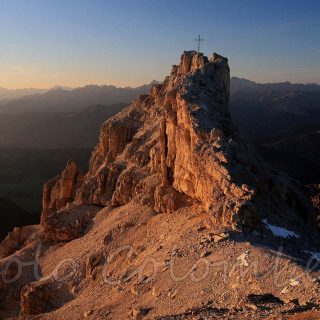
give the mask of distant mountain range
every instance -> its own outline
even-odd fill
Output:
[[[102,104],[100,105],[109,105],[119,103],[129,103],[136,97],[141,94],[145,94],[149,92],[152,84],[157,82],[155,80],[149,84],[144,85],[134,88],[129,87],[123,88],[112,86],[103,86],[91,85],[69,90],[61,88],[56,88],[41,94],[38,93],[26,96],[0,104],[0,114],[13,114],[35,112],[73,112],[92,105]]]
[[[138,95],[148,93],[152,84],[159,82],[154,80],[149,84],[143,85],[135,88],[129,87],[122,88],[109,85],[97,86],[99,85],[89,85],[73,89],[60,87],[58,86],[52,89],[21,89],[11,90],[0,87],[0,114],[8,113],[12,114],[32,112],[72,112],[89,106],[98,104],[105,105],[109,105],[119,103],[129,103]],[[275,91],[279,92],[288,91],[299,91],[320,92],[320,85],[316,84],[293,84],[289,82],[277,83],[271,83],[261,84],[245,79],[234,77],[231,80],[231,95],[238,92],[249,93],[264,91]]]
[[[262,90],[286,91],[292,90],[311,91],[320,91],[320,85],[315,83],[305,84],[294,84],[288,81],[284,82],[272,83],[257,83],[253,81],[237,77],[231,77],[230,90],[231,94],[233,94],[240,91],[245,92],[252,92]]]
[[[0,87],[0,103],[4,103],[8,101],[8,100],[17,99],[28,95],[41,94],[46,92],[50,90],[48,89],[38,89],[34,88],[16,89],[9,89]]]

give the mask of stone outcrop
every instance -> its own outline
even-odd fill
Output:
[[[69,241],[76,238],[81,235],[84,229],[97,211],[97,209],[93,207],[83,207],[70,205],[75,199],[77,190],[81,185],[83,177],[75,161],[70,160],[61,174],[50,180],[44,185],[43,192],[43,209],[40,224],[43,236],[46,240],[57,241]]]
[[[88,172],[82,180],[77,177],[78,168],[70,162],[65,171],[57,178],[46,185],[44,192],[44,211],[60,209],[68,202],[74,201],[78,204],[106,206],[106,205],[121,206],[133,201],[153,206],[156,212],[173,212],[186,203],[198,203],[210,216],[213,222],[219,224],[242,230],[251,230],[258,227],[262,216],[282,217],[285,212],[290,212],[290,219],[294,220],[309,210],[299,194],[299,187],[288,178],[276,173],[260,158],[249,144],[244,140],[231,120],[229,109],[229,88],[230,80],[228,60],[215,53],[209,58],[194,51],[183,52],[179,65],[174,65],[162,84],[154,84],[149,95],[139,96],[131,105],[115,116],[104,123],[100,132],[99,142],[92,155]]]
[[[70,160],[67,164],[65,170],[60,174],[54,178],[50,180],[44,185],[43,192],[43,212],[49,212],[61,209],[68,203],[73,202],[75,198],[76,190],[80,185],[82,180],[82,175],[77,166],[76,161]]]
[[[35,315],[47,312],[52,310],[52,306],[51,304],[53,292],[52,288],[46,283],[44,284],[41,282],[34,282],[36,283],[31,283],[23,288],[21,292],[20,308],[21,308],[20,314],[24,316],[27,315]]]
[[[7,237],[1,242],[0,247],[0,259],[4,258],[12,254],[18,250],[23,246],[25,245],[27,241],[37,230],[37,226],[27,226],[23,227],[16,227],[13,231],[9,233]]]
[[[87,206],[68,205],[62,209],[48,213],[42,213],[41,228],[44,239],[57,242],[63,242],[72,240],[82,235],[89,224],[93,218],[100,208],[93,206]]]
[[[61,305],[64,298],[64,302],[72,299],[72,295],[68,291],[66,283],[57,281],[51,278],[47,278],[36,282],[32,282],[24,286],[21,291],[20,296],[20,317],[32,315],[37,315],[51,311],[57,309],[62,306]]]

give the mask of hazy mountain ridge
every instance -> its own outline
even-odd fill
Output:
[[[51,89],[41,89],[33,88],[13,89],[9,89],[1,87],[0,88],[0,104],[4,104],[5,103],[9,100],[21,98],[28,95],[41,94],[42,94],[50,90]]]
[[[308,91],[320,91],[320,85],[316,83],[298,84],[300,83],[292,83],[288,81],[284,82],[264,83],[258,83],[247,79],[236,77],[232,77],[230,80],[230,93],[232,94],[239,91],[252,92],[250,91],[264,90],[287,91],[292,90],[297,91],[295,90]]]
[[[128,103],[138,95],[147,93],[154,81],[149,84],[134,88],[128,87],[124,88],[120,88],[113,86],[107,86],[89,85],[79,88],[68,90],[61,88],[56,88],[45,93],[26,96],[19,99],[16,99],[0,105],[0,114],[11,114],[35,112],[73,112],[91,105],[101,104],[104,105],[109,105],[121,102]]]
[[[72,104],[71,106],[66,106],[66,109],[77,109],[76,103],[79,103],[80,97],[84,97],[86,102],[78,104],[80,108],[88,105],[99,104],[110,104],[122,102],[130,102],[134,97],[133,95],[143,94],[148,92],[151,84],[158,83],[154,80],[149,84],[144,85],[137,87],[118,87],[111,85],[87,85],[83,87],[75,88],[67,88],[59,86],[49,89],[38,89],[34,88],[18,89],[12,89],[0,88],[0,113],[9,113],[48,111],[54,112],[65,111],[59,104],[61,103]],[[272,83],[257,83],[247,79],[232,76],[231,81],[230,90],[231,94],[240,91],[247,91],[245,92],[255,91],[261,89],[282,90],[320,91],[320,86],[317,84],[296,84],[288,82]],[[50,107],[53,110],[42,110]],[[103,95],[111,95],[108,98]],[[31,106],[33,102],[36,106]],[[5,101],[7,100],[15,100],[13,101]]]

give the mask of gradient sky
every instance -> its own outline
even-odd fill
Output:
[[[232,75],[246,78],[260,82],[280,81],[305,82],[320,82],[320,0],[314,0],[191,0],[0,0],[0,74],[0,87],[14,88],[31,87],[45,88],[60,85],[73,87],[88,84],[107,84],[136,86],[154,79],[162,80],[169,71],[172,64],[177,63],[183,50],[196,49],[194,38],[200,33],[204,40],[201,51],[208,55],[215,51],[229,58]]]

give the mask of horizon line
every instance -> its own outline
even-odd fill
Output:
[[[89,83],[81,85],[72,86],[64,85],[55,85],[47,87],[12,87],[8,87],[0,86],[0,90],[6,90],[10,91],[21,90],[40,90],[49,91],[57,89],[68,90],[72,90],[86,87],[90,86],[94,86],[103,87],[103,86],[114,87],[120,89],[130,89],[128,88],[135,89],[141,87],[141,86],[150,85],[154,82],[161,83],[162,81],[157,80],[153,80],[139,84],[134,86],[130,85],[121,85],[102,83]],[[281,84],[288,83],[294,85],[316,85],[320,86],[320,82],[295,82],[287,80],[285,81],[275,81],[261,82],[235,75],[230,77],[230,79],[235,78],[252,82],[258,84],[266,85],[267,84]]]

